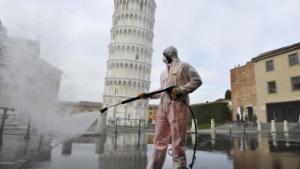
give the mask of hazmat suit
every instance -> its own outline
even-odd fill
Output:
[[[160,79],[160,89],[165,88],[174,85],[178,86],[168,93],[163,93],[157,94],[152,96],[151,99],[156,99],[160,98],[160,105],[157,114],[156,118],[155,135],[153,141],[154,145],[152,161],[148,165],[148,169],[162,169],[163,164],[165,160],[168,146],[170,135],[172,139],[172,147],[173,169],[186,169],[187,164],[186,160],[185,149],[186,132],[187,128],[189,97],[188,94],[192,92],[202,85],[201,78],[197,72],[190,64],[180,61],[177,55],[177,49],[171,46],[165,49],[163,53],[163,62],[165,62],[167,67],[161,74]]]

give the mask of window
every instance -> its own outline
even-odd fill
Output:
[[[135,59],[138,60],[139,60],[139,55],[136,55]]]
[[[274,69],[274,65],[273,60],[269,60],[271,61],[267,61],[266,64],[266,70],[267,72],[275,70]]]
[[[268,88],[268,92],[269,94],[276,93],[277,92],[276,83],[275,81],[269,81],[268,83],[267,81]]]
[[[296,77],[293,77],[292,80],[292,89],[295,90],[300,90],[300,76]]]
[[[291,66],[299,64],[298,55],[299,54],[295,53],[290,55],[289,56],[289,65]]]
[[[140,11],[143,11],[143,0],[140,2]]]

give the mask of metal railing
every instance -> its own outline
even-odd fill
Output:
[[[143,128],[147,127],[147,121],[142,119],[136,119],[120,118],[116,118],[115,123],[114,129],[115,127],[115,132],[117,133],[118,128],[136,128],[138,129],[138,133],[142,132],[141,131],[141,128]]]

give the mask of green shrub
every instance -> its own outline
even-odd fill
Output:
[[[200,126],[207,127],[207,124],[210,124],[210,120],[213,119],[215,119],[215,123],[221,124],[223,123],[231,120],[231,111],[228,107],[226,102],[211,102],[213,103],[197,104],[191,105],[191,107],[194,113],[197,120],[197,124]],[[190,114],[189,119],[189,127],[191,127],[192,121],[192,117]]]

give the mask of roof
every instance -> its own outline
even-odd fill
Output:
[[[63,105],[76,106],[91,107],[101,107],[102,105],[102,103],[101,102],[97,102],[83,101],[76,102],[68,101],[60,101],[57,103]]]
[[[81,101],[77,104],[80,106],[91,107],[101,107],[102,105],[102,103],[100,102],[95,102],[85,101]]]
[[[273,50],[265,52],[260,54],[256,57],[252,58],[252,61],[257,61],[265,59],[271,57],[284,53],[289,52],[293,50],[300,49],[300,42],[287,46]]]
[[[67,101],[58,101],[57,103],[58,105],[62,105],[75,106],[77,105],[77,102]]]
[[[156,108],[160,105],[153,104],[149,104],[149,108]]]

